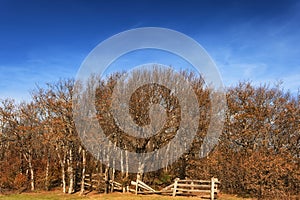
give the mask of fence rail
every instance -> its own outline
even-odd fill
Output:
[[[111,192],[115,191],[132,192],[136,194],[160,194],[176,196],[177,195],[195,195],[195,193],[208,193],[211,200],[216,198],[219,191],[218,187],[220,183],[217,178],[211,178],[211,180],[181,180],[177,177],[174,182],[170,185],[158,191],[152,188],[145,183],[140,180],[131,181],[131,185],[135,187],[135,189],[130,188],[129,185],[124,185],[115,181],[111,180],[108,181],[109,187]],[[85,178],[84,185],[86,189],[99,189],[100,183],[103,187],[106,183],[103,177],[96,174],[86,174]]]
[[[168,194],[174,196],[181,194],[179,195],[192,195],[192,193],[208,193],[209,195],[212,200],[216,198],[219,191],[218,186],[220,183],[217,178],[211,178],[211,180],[181,180],[178,178],[176,178],[173,184],[170,185],[159,191],[154,190],[154,189],[147,185],[143,182],[139,180],[131,182],[131,185],[135,186],[135,194]]]
[[[217,193],[219,192],[218,187],[218,186],[220,183],[217,178],[211,178],[211,180],[210,181],[206,180],[181,180],[177,178],[174,183],[171,188],[167,188],[172,190],[172,196],[176,196],[178,194],[200,193],[209,193],[210,195],[211,200],[215,199],[215,196],[217,199]]]

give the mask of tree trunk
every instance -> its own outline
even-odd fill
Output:
[[[128,153],[126,150],[125,152],[126,166],[126,178],[130,177],[129,176],[129,158]]]
[[[121,172],[123,178],[124,172],[124,164],[123,151],[121,151],[120,154],[120,158]]]
[[[106,166],[105,171],[105,175],[104,173],[105,179],[105,193],[106,195],[109,191],[109,168],[110,170],[109,166]]]
[[[63,159],[61,156],[59,152],[57,154],[60,162],[61,168],[62,184],[63,189],[63,193],[66,193],[66,174],[65,170],[66,158],[66,152],[64,151]]]
[[[169,163],[168,164],[170,157],[169,159],[169,155],[170,145],[167,145],[166,153],[167,157],[166,159],[167,163],[166,163],[165,167],[164,171],[165,169],[165,173],[168,173],[168,169]]]
[[[83,148],[82,151],[82,173],[81,188],[80,195],[83,195],[84,193],[85,188],[84,188],[85,186],[84,184],[85,182],[86,165],[86,152]]]
[[[34,171],[32,163],[32,156],[30,150],[28,154],[28,151],[27,153],[23,153],[23,155],[25,159],[28,163],[28,165],[30,173],[30,179],[31,191],[34,191],[35,189],[35,184],[34,179],[35,179],[34,175]]]
[[[112,171],[111,180],[114,181],[115,177],[115,159],[113,162],[113,166]],[[112,181],[111,188],[111,192],[115,191],[114,190],[114,184]]]
[[[32,164],[32,157],[33,156],[29,155],[29,162],[28,160],[29,164],[29,167],[31,176],[30,180],[31,186],[31,191],[34,191],[35,189],[34,174],[34,170]]]
[[[137,175],[137,179],[143,181],[144,172],[145,164],[140,162],[139,161],[139,166]]]
[[[66,193],[66,177],[65,166],[65,162],[62,167],[62,179],[63,189],[63,193]]]
[[[71,194],[74,192],[74,175],[73,160],[73,154],[72,147],[70,147],[69,153],[68,166],[69,182],[69,188],[68,193]]]
[[[50,161],[50,155],[48,151],[47,160],[46,168],[45,177],[45,190],[48,191],[49,191],[49,175]]]

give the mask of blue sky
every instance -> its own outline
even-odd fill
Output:
[[[83,1],[59,0],[0,0],[0,99],[13,98],[18,101],[29,99],[29,91],[34,88],[36,84],[42,85],[47,82],[53,82],[66,77],[75,77],[76,73],[84,59],[92,49],[102,41],[117,33],[130,29],[141,27],[162,27],[177,30],[195,39],[204,47],[216,63],[226,86],[233,86],[239,81],[250,80],[257,85],[261,83],[273,83],[282,79],[284,88],[295,94],[300,86],[300,2],[287,0],[281,1],[251,1],[239,0],[235,1],[215,0],[210,1],[192,0],[181,1],[153,0],[100,1],[92,0]],[[133,57],[139,59],[139,56]]]

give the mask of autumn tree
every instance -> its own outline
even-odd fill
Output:
[[[193,118],[197,120],[196,132],[190,146],[186,147],[190,142],[190,137],[176,138],[183,123],[187,129],[193,126],[191,117],[186,124],[182,122],[184,112],[193,113],[184,109],[175,90],[185,90],[170,71],[161,72],[157,69],[134,71],[131,78],[136,81],[128,81],[126,73],[117,73],[104,78],[94,75],[87,81],[85,90],[81,90],[84,83],[75,84],[74,80],[65,79],[36,88],[32,93],[32,100],[18,104],[9,99],[0,100],[0,190],[47,189],[60,186],[65,194],[79,191],[84,195],[86,175],[96,174],[98,180],[105,180],[97,185],[99,191],[111,192],[109,180],[120,181],[124,186],[130,184],[130,180],[135,180],[137,176],[158,189],[171,183],[174,178],[208,179],[213,176],[220,179],[222,191],[261,198],[287,199],[294,195],[299,195],[300,181],[300,100],[299,96],[286,92],[278,84],[271,87],[267,85],[255,86],[248,82],[242,82],[228,89],[226,96],[228,108],[222,134],[218,139],[218,143],[209,154],[203,152],[204,137],[214,122],[212,106],[215,102],[211,99],[212,92],[201,77],[189,72],[183,71],[177,74],[190,85],[196,97],[198,114]],[[157,165],[151,156],[139,161],[130,158],[130,153],[146,154],[164,148],[166,155],[162,155],[164,168],[151,172],[147,171]],[[119,105],[125,106],[127,114],[115,115]],[[133,88],[133,92],[125,95],[128,101],[124,103],[122,96],[127,91],[126,87]],[[156,80],[173,83],[177,87],[169,88]],[[181,143],[174,149],[169,144],[174,138]],[[144,80],[154,80],[149,84],[138,85],[137,80],[142,84]],[[100,137],[97,131],[100,126],[105,136]],[[107,154],[116,152],[117,147],[125,151],[113,154]],[[139,174],[131,173],[132,169],[138,169]],[[77,100],[87,106],[76,104]],[[137,134],[154,133],[147,136]],[[184,153],[178,158],[178,151]],[[78,96],[77,90],[83,91]],[[94,108],[95,116],[91,117]],[[151,126],[152,122],[157,126]],[[100,156],[99,152],[106,157]]]

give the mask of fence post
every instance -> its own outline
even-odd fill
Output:
[[[177,196],[176,195],[177,189],[178,180],[180,179],[176,178],[174,184],[173,193],[173,197]]]
[[[136,196],[138,193],[138,188],[139,182],[141,178],[141,177],[140,173],[137,173],[136,186]]]
[[[214,195],[215,189],[214,191],[215,184],[214,180],[215,181],[214,177],[213,176],[211,179],[211,193],[210,197],[211,195],[211,200],[214,200]]]
[[[139,180],[137,178],[136,182],[136,186],[135,193],[137,196],[138,192],[138,188]]]

